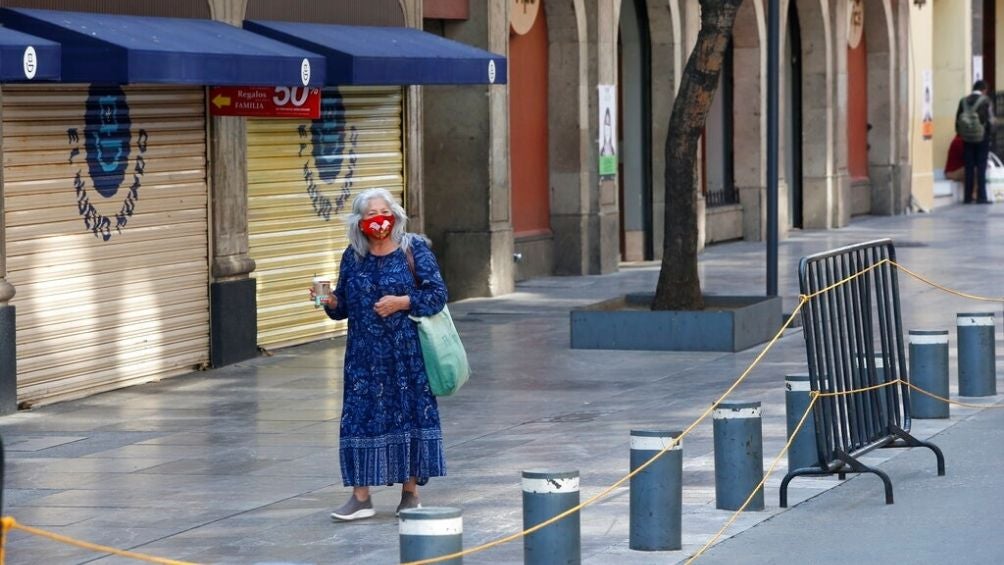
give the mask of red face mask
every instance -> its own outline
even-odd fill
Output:
[[[395,223],[395,217],[390,214],[386,215],[379,215],[366,219],[360,220],[359,227],[363,234],[370,238],[379,240],[384,239],[390,235]]]

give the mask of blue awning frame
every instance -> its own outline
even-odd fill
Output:
[[[325,83],[325,58],[319,55],[218,21],[201,19],[157,17],[28,9],[4,8],[0,10],[0,21],[7,27],[58,43],[61,51],[61,78],[63,82],[102,84],[179,84],[257,86],[319,86]]]
[[[507,62],[505,57],[413,28],[397,27],[357,26],[292,22],[245,20],[244,29],[323,55],[327,60],[326,76],[328,85],[416,85],[505,84],[507,80]]]
[[[60,44],[45,39],[0,26],[0,82],[54,81],[61,78],[60,65],[61,61],[60,57],[61,49]]]

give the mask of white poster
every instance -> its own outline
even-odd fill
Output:
[[[922,71],[922,99],[921,110],[922,120],[921,127],[922,139],[929,140],[933,138],[933,73],[931,69],[926,69]]]
[[[614,178],[617,173],[618,160],[616,143],[617,135],[617,110],[616,85],[599,85],[599,155],[599,174],[601,179],[607,179]]]
[[[973,55],[973,82],[975,82],[983,79],[983,55]]]

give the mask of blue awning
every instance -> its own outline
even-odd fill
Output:
[[[122,84],[135,83],[289,86],[324,84],[324,58],[320,56],[221,22],[197,19],[149,17],[26,9],[1,9],[0,20],[8,27],[57,42],[62,46],[62,81],[69,82]]]
[[[507,69],[505,57],[415,29],[398,27],[379,27],[268,21],[244,21],[245,29],[324,55],[327,60],[327,84],[340,85],[418,85],[441,84],[504,84],[507,80]]]
[[[42,80],[58,80],[60,76],[60,45],[54,42],[6,28],[0,26],[0,81],[4,82]]]

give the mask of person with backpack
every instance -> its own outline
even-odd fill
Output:
[[[956,132],[964,143],[964,203],[973,203],[989,204],[986,185],[987,165],[994,124],[994,113],[991,100],[987,95],[988,88],[985,81],[977,80],[973,87],[973,92],[960,100],[956,116]]]

